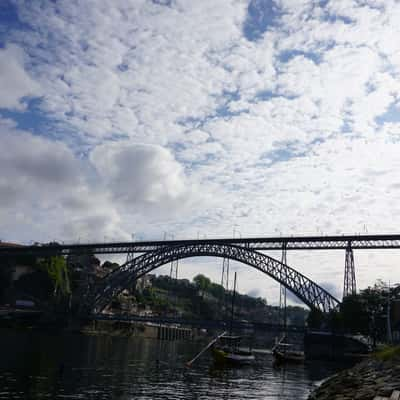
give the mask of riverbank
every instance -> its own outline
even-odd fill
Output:
[[[137,337],[171,341],[180,340],[191,340],[198,336],[195,331],[198,331],[191,328],[185,328],[178,326],[147,323],[120,321],[96,321],[94,320],[81,327],[80,332],[84,334],[97,335],[105,335],[127,337]]]
[[[384,398],[390,398],[394,390],[400,390],[400,346],[375,354],[351,368],[340,372],[327,379],[309,396],[308,400],[372,400],[377,396],[381,396]]]
[[[158,324],[145,322],[129,321],[111,321],[83,320],[76,318],[65,318],[53,314],[45,315],[39,312],[21,312],[11,314],[7,316],[0,318],[0,328],[22,330],[55,331],[61,331],[73,333],[81,333],[87,335],[95,335],[127,337],[136,337],[171,341],[182,340],[194,340],[205,337],[198,328],[183,327],[175,324]]]

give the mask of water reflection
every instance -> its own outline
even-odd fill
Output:
[[[274,368],[271,354],[257,354],[257,359],[254,365],[238,369],[223,369],[213,366],[210,357],[206,356],[201,359],[189,370],[184,365],[199,349],[199,344],[188,342],[160,342],[149,339],[134,339],[111,337],[91,337],[79,335],[0,330],[0,399],[20,398],[39,399],[47,398],[64,399],[260,399],[305,399],[316,382],[334,372],[339,366],[327,364],[282,365]]]

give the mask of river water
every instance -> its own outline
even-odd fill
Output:
[[[189,369],[184,366],[201,348],[201,344],[193,342],[170,342],[147,339],[98,336],[30,331],[14,331],[1,329],[0,334],[0,399],[147,399],[306,399],[311,389],[322,379],[336,371],[338,367],[331,364],[320,364],[290,365],[283,367],[274,367],[271,353],[257,353],[256,363],[250,367],[231,369],[219,369],[214,367],[210,355],[206,354]]]

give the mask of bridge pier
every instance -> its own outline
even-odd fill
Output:
[[[348,296],[356,294],[356,282],[355,273],[354,256],[351,241],[348,241],[345,256],[345,269],[344,278],[343,295],[343,299]]]

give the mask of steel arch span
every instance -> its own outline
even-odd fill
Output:
[[[268,275],[291,291],[312,309],[316,309],[326,313],[336,308],[341,303],[323,288],[299,272],[275,259],[254,250],[228,244],[202,243],[188,245],[168,246],[152,252],[146,253],[127,262],[104,278],[92,291],[87,300],[87,308],[93,312],[100,312],[110,302],[112,298],[126,288],[132,287],[137,279],[163,265],[176,260],[199,256],[212,256],[226,258],[246,264]]]

